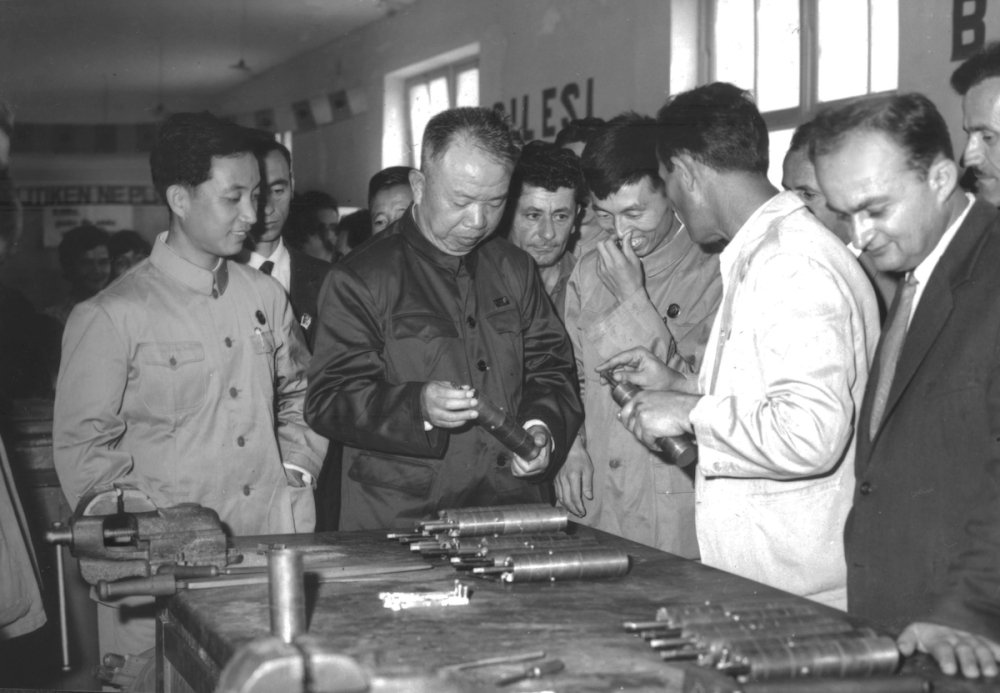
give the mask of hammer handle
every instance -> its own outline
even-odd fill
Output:
[[[183,589],[186,585],[181,581],[177,580],[175,575],[167,573],[143,578],[129,578],[111,582],[102,580],[97,583],[98,594],[102,600],[109,600],[127,596],[143,595],[154,596],[167,596],[176,594],[179,589]]]

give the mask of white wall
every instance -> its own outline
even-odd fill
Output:
[[[548,103],[553,114],[547,122],[557,130],[566,114],[558,95],[567,83],[577,83],[583,91],[588,79],[593,79],[593,114],[607,118],[629,108],[653,113],[667,93],[670,71],[670,2],[659,0],[420,0],[410,9],[365,28],[340,41],[281,66],[221,97],[215,107],[221,113],[240,115],[341,89],[362,89],[369,108],[363,114],[295,136],[293,148],[298,189],[321,187],[334,193],[342,203],[364,207],[368,177],[381,168],[384,75],[476,41],[480,44],[481,102],[486,105],[518,99],[516,124],[521,127],[521,105],[526,94],[529,105],[527,126],[542,138],[544,89],[557,88],[557,96]],[[582,93],[577,103],[584,109]]]

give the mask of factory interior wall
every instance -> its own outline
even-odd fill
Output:
[[[698,0],[420,0],[411,7],[265,73],[201,106],[245,122],[261,109],[274,109],[278,128],[293,130],[293,154],[298,190],[320,188],[333,192],[344,206],[364,206],[368,178],[383,166],[401,163],[397,158],[385,158],[383,137],[387,76],[456,49],[478,44],[481,104],[501,104],[527,136],[550,140],[568,117],[590,114],[607,118],[629,109],[653,115],[671,89],[671,76],[678,90],[690,87],[705,68],[689,68],[706,54],[698,34]],[[947,82],[962,57],[956,57],[956,46],[1000,38],[1000,1],[900,0],[900,91],[921,91],[930,97],[944,113],[958,153],[963,143],[960,101]],[[147,155],[18,155],[15,150],[12,171],[18,184],[149,184]],[[66,287],[47,278],[57,267],[54,248],[43,246],[40,211],[28,209],[19,260],[0,269],[0,280],[19,287],[38,306],[62,301]],[[309,129],[297,128],[289,105],[341,89],[349,95],[350,113],[334,122]],[[136,208],[136,225],[148,235],[166,226],[166,211],[161,207]],[[67,123],[87,118],[90,111],[65,112]],[[955,8],[969,16],[956,21]]]
[[[587,115],[587,92],[592,95],[592,115],[608,117],[627,109],[652,112],[662,103],[670,84],[670,3],[659,0],[423,0],[407,10],[362,29],[333,44],[276,68],[219,99],[217,111],[238,116],[343,89],[353,96],[359,94],[365,110],[340,121],[295,134],[292,147],[298,189],[322,186],[335,194],[343,205],[364,206],[368,177],[384,166],[404,163],[398,160],[382,160],[383,117],[386,75],[467,45],[479,43],[480,101],[483,105],[503,104],[508,113],[513,99],[515,124],[537,138],[552,139],[566,117]],[[280,126],[283,114],[279,111],[275,117]],[[563,98],[575,111],[569,113]]]

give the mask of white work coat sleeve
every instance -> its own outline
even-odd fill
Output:
[[[709,350],[701,375],[704,395],[689,415],[699,443],[702,473],[708,476],[784,479],[813,476],[829,471],[841,458],[853,434],[854,409],[851,386],[858,376],[855,354],[864,349],[864,336],[853,334],[850,307],[830,269],[799,254],[779,254],[755,259],[753,271],[729,290],[734,291],[732,305],[712,332],[717,351]],[[744,396],[727,392],[761,393]]]

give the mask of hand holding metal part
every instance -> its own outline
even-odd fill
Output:
[[[697,459],[697,448],[692,436],[686,435],[679,436],[662,436],[655,439],[655,444],[666,457],[669,462],[680,467],[685,467],[694,463]],[[611,385],[611,394],[614,400],[619,406],[624,407],[636,397],[642,388],[632,383],[622,381],[618,381],[613,371],[603,371],[602,376]]]
[[[514,418],[486,398],[478,395],[474,398],[477,415],[476,422],[485,429],[514,454],[526,463],[532,463],[544,452],[544,458],[539,460],[537,464],[514,465],[514,476],[525,476],[543,471],[548,465],[548,451],[550,443],[548,431],[540,426],[533,427],[530,431],[519,425]]]

